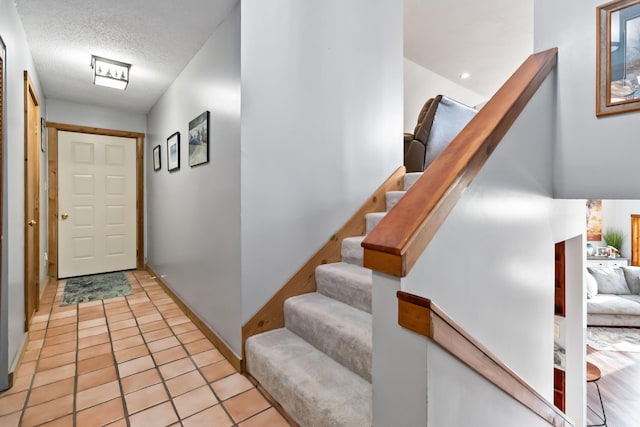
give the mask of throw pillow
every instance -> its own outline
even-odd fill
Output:
[[[587,267],[588,271],[595,277],[597,283],[598,293],[607,294],[614,294],[619,295],[631,293],[627,285],[622,268],[618,267],[603,267],[597,268]]]
[[[624,266],[622,267],[626,280],[627,284],[632,294],[640,294],[640,267],[636,266]]]
[[[598,289],[597,282],[595,278],[592,274],[587,271],[586,276],[586,294],[588,299],[589,299],[598,294]]]

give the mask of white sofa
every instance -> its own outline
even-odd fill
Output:
[[[640,327],[640,267],[624,266],[622,267],[588,267],[586,276],[587,296],[587,325],[592,326],[617,326]]]

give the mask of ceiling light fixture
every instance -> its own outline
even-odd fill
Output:
[[[464,73],[460,74],[460,78],[464,80],[469,78],[470,77],[470,73],[466,72],[462,72]]]
[[[129,82],[129,72],[131,65],[126,63],[121,62],[92,55],[91,62],[91,67],[94,72],[94,84],[122,90],[125,90]]]

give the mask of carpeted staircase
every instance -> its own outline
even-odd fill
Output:
[[[362,267],[363,251],[361,246],[364,236],[345,238],[342,243],[342,262],[322,265],[315,269],[317,292],[290,298],[285,301],[285,327],[251,337],[246,342],[246,366],[248,371],[283,407],[301,426],[372,426],[371,352],[372,348],[371,294],[372,278],[371,270]],[[386,207],[389,211],[422,173],[405,174],[404,191],[394,191],[386,193]],[[366,214],[367,234],[385,216],[384,212]]]

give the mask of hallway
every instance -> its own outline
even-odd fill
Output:
[[[288,424],[257,388],[244,376],[236,372],[232,366],[146,271],[134,271],[125,273],[135,293],[129,296],[60,307],[65,280],[50,284],[45,291],[31,327],[30,338],[12,388],[0,395],[0,425],[4,427],[23,426],[164,426],[288,426]]]

